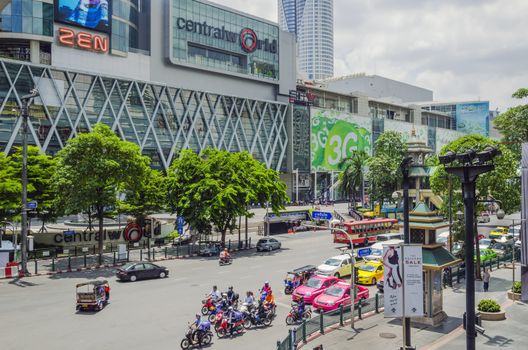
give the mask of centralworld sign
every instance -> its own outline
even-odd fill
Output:
[[[219,27],[208,24],[207,21],[199,22],[181,17],[176,18],[176,27],[180,30],[184,30],[188,32],[195,33],[209,37],[234,43],[238,40],[242,49],[248,53],[253,53],[256,49],[276,54],[278,50],[277,40],[263,39],[258,39],[258,38],[254,30],[250,28],[243,28],[239,33],[224,29],[226,28],[223,26]]]

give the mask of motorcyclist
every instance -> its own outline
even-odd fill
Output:
[[[233,286],[230,286],[228,289],[227,294],[226,292],[226,297],[228,304],[232,306],[234,303],[236,299],[236,294],[233,289]]]
[[[297,303],[297,311],[299,319],[302,319],[305,311],[305,304],[304,297],[300,297],[300,298]]]
[[[264,318],[266,317],[266,309],[263,302],[261,301],[260,301],[257,308],[255,315],[257,322],[259,322]]]
[[[216,285],[214,285],[212,290],[208,295],[208,297],[211,297],[214,302],[218,302],[221,298],[221,294],[218,290]]]
[[[265,281],[264,285],[261,289],[261,293],[263,294],[266,293],[266,295],[272,294],[272,292],[271,288],[269,284],[269,281]]]
[[[251,291],[247,291],[246,293],[246,297],[244,301],[244,303],[248,304],[249,305],[253,305],[255,303],[255,299],[253,293]]]
[[[224,262],[228,262],[231,258],[231,257],[229,253],[228,248],[224,248],[224,249],[220,254],[220,260]]]
[[[228,330],[231,335],[233,334],[234,329],[234,325],[236,321],[236,316],[234,310],[232,306],[229,306],[226,313],[226,317],[228,325]]]
[[[196,318],[194,322],[191,325],[192,330],[193,328],[192,339],[195,341],[199,344],[201,344],[203,338],[205,331],[204,333],[203,327],[201,327],[202,322],[200,314],[196,314]]]

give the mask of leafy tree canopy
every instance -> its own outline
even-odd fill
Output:
[[[142,156],[139,147],[135,144],[122,140],[107,126],[103,124],[97,124],[91,133],[83,133],[72,139],[68,143],[57,155],[58,162],[56,171],[52,181],[59,195],[59,202],[67,214],[83,212],[93,209],[99,221],[99,238],[102,233],[104,216],[116,206],[118,192],[137,189],[141,184],[141,180],[148,168],[149,161],[148,157]],[[99,239],[100,264],[102,262],[103,239]]]
[[[456,153],[461,153],[471,148],[478,152],[483,150],[487,146],[493,146],[497,147],[501,150],[502,154],[494,159],[495,169],[478,177],[476,188],[480,199],[494,199],[501,202],[501,208],[507,213],[511,213],[519,209],[520,203],[520,183],[518,175],[519,163],[512,151],[503,145],[489,138],[479,135],[465,135],[443,146],[440,151],[440,155],[444,154],[448,151],[452,151]],[[448,175],[443,166],[437,166],[434,171],[431,177],[431,189],[437,194],[447,198],[448,184]],[[457,177],[452,176],[452,185],[454,190],[453,197],[453,213],[459,210],[463,211],[463,204],[461,196],[461,192],[456,190],[461,188],[461,184]],[[435,155],[435,162],[438,165],[438,159]]]
[[[21,185],[20,178],[17,178],[15,167],[11,158],[7,157],[3,152],[0,152],[0,220],[5,220],[3,219],[11,220],[16,212],[20,213],[20,201]]]
[[[508,148],[513,151],[518,160],[521,158],[521,151],[520,144],[524,142],[528,142],[528,104],[513,107],[502,113],[493,121],[496,128],[503,134],[503,141],[505,141]],[[513,98],[522,99],[528,97],[528,88],[521,88],[512,95]]]
[[[235,228],[237,216],[251,216],[248,207],[250,203],[260,203],[263,207],[268,202],[273,212],[277,213],[284,208],[283,204],[289,200],[286,194],[286,186],[280,179],[278,172],[267,168],[263,164],[256,160],[247,152],[234,153],[210,148],[205,150],[201,156],[196,154],[190,150],[181,151],[179,158],[175,159],[168,172],[168,193],[171,209],[184,217],[187,222],[200,233],[210,233],[214,225],[222,235],[222,241],[225,242],[226,232]]]

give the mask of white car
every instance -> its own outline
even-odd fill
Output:
[[[347,276],[351,274],[351,262],[350,257],[347,253],[342,255],[335,256],[325,260],[322,264],[317,267],[317,273],[323,275],[329,276],[333,276],[339,278],[343,276]]]

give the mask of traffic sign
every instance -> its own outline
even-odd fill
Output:
[[[182,216],[178,216],[177,219],[177,226],[183,226],[185,222],[184,218]]]
[[[332,218],[332,213],[328,212],[314,211],[312,213],[312,218],[318,220],[331,220]]]
[[[30,201],[32,202],[28,202],[26,206],[26,209],[33,210],[37,209],[38,204],[37,201]]]
[[[372,254],[372,249],[370,248],[362,248],[357,250],[357,255],[360,257],[364,257]]]

